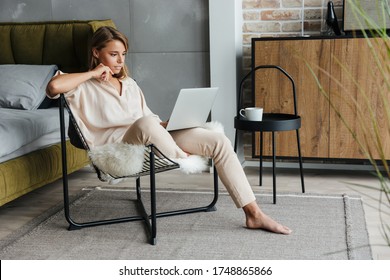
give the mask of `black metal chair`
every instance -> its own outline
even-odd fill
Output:
[[[276,161],[275,148],[275,132],[284,131],[295,130],[296,134],[298,154],[302,191],[304,194],[305,190],[303,172],[303,168],[300,145],[299,130],[301,126],[301,119],[297,112],[297,102],[295,82],[291,76],[281,67],[274,65],[261,65],[254,68],[247,74],[243,78],[239,86],[237,100],[237,114],[234,120],[234,125],[236,130],[235,137],[235,143],[234,148],[237,152],[237,136],[238,130],[256,132],[256,131],[260,132],[260,157],[259,184],[261,187],[262,183],[263,161],[263,132],[272,132],[272,160],[273,182],[273,203],[276,204],[276,178],[275,165]],[[294,114],[274,113],[263,113],[262,121],[250,121],[242,118],[239,114],[239,112],[242,107],[242,99],[243,85],[246,80],[251,77],[253,82],[255,72],[261,69],[275,69],[279,71],[291,81],[292,85],[292,93],[294,110]]]
[[[171,160],[165,156],[153,145],[145,146],[143,166],[141,172],[134,174],[130,174],[125,177],[118,177],[110,174],[106,174],[90,161],[97,174],[98,178],[102,181],[107,181],[107,178],[119,179],[132,177],[136,179],[136,187],[137,201],[141,214],[137,215],[104,220],[100,220],[81,223],[75,222],[71,216],[69,195],[68,186],[66,142],[65,108],[69,115],[69,121],[68,134],[71,144],[78,148],[89,151],[89,147],[85,140],[81,131],[77,124],[68,104],[63,94],[61,94],[59,107],[60,115],[61,142],[62,156],[63,185],[64,199],[64,207],[65,217],[69,225],[68,229],[72,230],[95,226],[143,220],[150,236],[150,244],[155,245],[157,233],[157,218],[192,213],[214,211],[216,210],[215,205],[218,198],[218,175],[214,166],[214,196],[210,204],[206,206],[156,213],[156,174],[158,173],[180,168],[179,164]],[[141,194],[140,176],[150,176],[150,214],[147,213]]]

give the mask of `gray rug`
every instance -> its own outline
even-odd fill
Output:
[[[244,215],[240,209],[236,209],[229,196],[221,194],[217,204],[218,211],[162,218],[158,219],[157,246],[148,245],[143,222],[134,222],[88,228],[80,230],[68,231],[61,205],[27,225],[18,232],[0,242],[0,259],[105,259],[109,260],[126,259],[185,259],[230,259],[243,260],[248,259],[289,260],[324,259],[328,260],[361,259],[372,259],[361,199],[357,197],[335,195],[295,194],[279,193],[277,205],[272,204],[272,195],[257,195],[258,201],[265,212],[272,217],[293,229],[293,233],[288,236],[275,234],[259,230],[249,230],[244,227]],[[131,215],[135,210],[133,203],[135,196],[134,191],[122,190],[98,190],[86,191],[72,203],[71,212],[77,222],[87,221],[81,217],[89,216],[93,218],[111,218],[115,215]],[[157,192],[158,210],[169,210],[208,204],[212,197],[211,193],[189,192],[168,192]]]

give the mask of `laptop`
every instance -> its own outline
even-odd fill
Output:
[[[215,100],[217,94],[218,88],[216,87],[209,88],[195,88],[181,89],[172,112],[166,129],[169,131],[203,126],[206,122]]]

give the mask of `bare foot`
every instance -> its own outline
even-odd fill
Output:
[[[255,202],[253,203],[255,204],[249,204],[243,208],[244,211],[246,215],[246,226],[251,229],[261,229],[276,233],[283,234],[289,235],[292,231],[291,229],[285,226],[280,224],[262,212]]]
[[[268,216],[264,214],[262,217],[254,218],[247,218],[246,223],[247,227],[251,229],[261,229],[276,233],[284,234],[289,235],[292,231],[292,230],[285,226],[280,224],[272,219]]]

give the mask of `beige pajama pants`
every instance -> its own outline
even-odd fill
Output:
[[[140,144],[144,145],[153,144],[164,154],[170,158],[183,158],[188,155],[185,153],[204,156],[212,158],[218,173],[219,177],[229,193],[237,207],[242,207],[251,202],[255,201],[255,197],[240,163],[233,149],[230,141],[223,133],[215,132],[202,128],[195,128],[180,130],[169,132],[163,127],[162,127],[157,119],[153,117],[142,117],[135,122],[128,130],[124,136],[123,141],[130,144]]]

